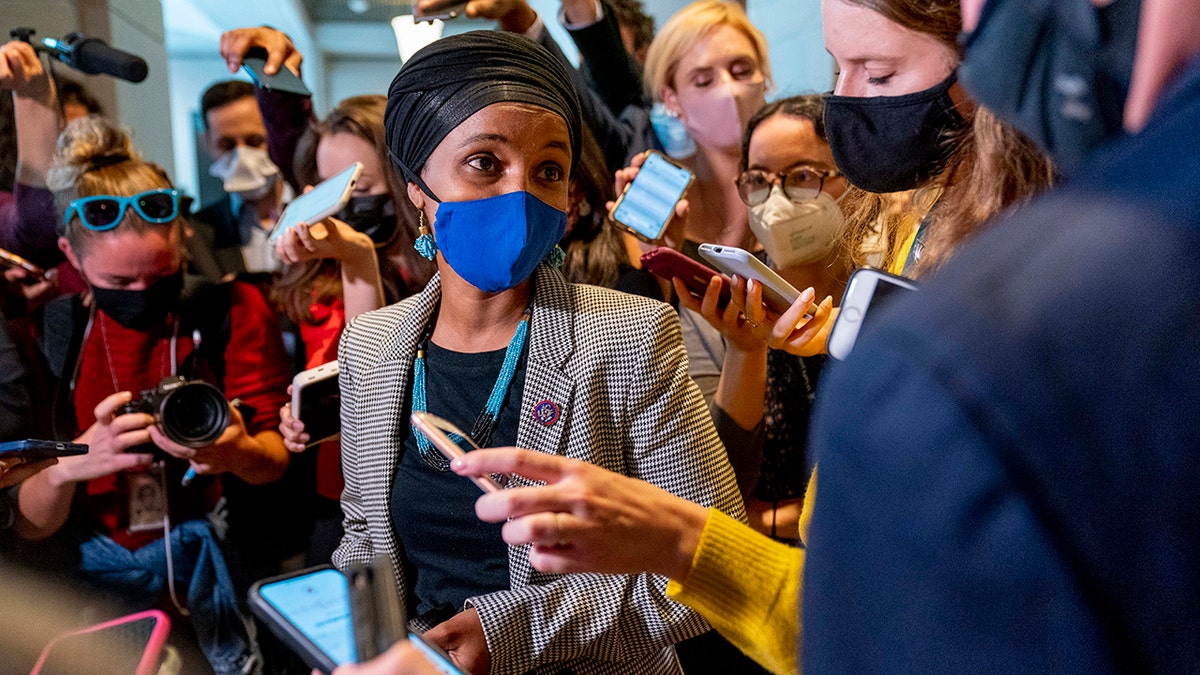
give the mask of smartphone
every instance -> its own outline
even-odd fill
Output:
[[[443,0],[421,8],[419,12],[415,2],[413,6],[413,22],[431,22],[435,20],[451,20],[465,15],[465,8],[468,3],[462,0]]]
[[[295,198],[286,208],[271,233],[269,240],[273,245],[288,231],[301,222],[312,224],[320,221],[341,211],[347,203],[361,174],[363,167],[362,162],[355,162],[349,167],[317,185],[310,191]]]
[[[870,316],[878,314],[880,306],[890,303],[898,296],[918,289],[914,283],[904,278],[871,268],[859,268],[850,277],[839,308],[838,315],[828,337],[827,348],[828,354],[835,359],[844,360],[850,353],[863,326],[872,323]]]
[[[249,604],[252,612],[283,642],[299,655],[309,667],[328,673],[340,665],[357,662],[357,654],[353,633],[347,577],[329,564],[255,582],[249,592]]]
[[[337,360],[299,373],[293,379],[291,411],[294,416],[305,425],[305,431],[311,437],[306,447],[310,447],[336,436],[340,431],[340,390],[338,382],[339,369]]]
[[[718,306],[722,308],[727,304],[730,298],[730,280],[713,269],[698,262],[678,251],[667,247],[659,247],[649,251],[641,256],[640,260],[643,267],[654,275],[667,280],[678,277],[685,284],[692,296],[699,300],[703,299],[711,279],[716,276],[722,280],[718,298]]]
[[[381,654],[408,635],[406,604],[396,581],[395,571],[389,556],[381,554],[368,563],[354,564],[347,569],[346,574],[350,590],[350,603],[353,631],[358,658],[363,663]]]
[[[60,675],[64,673],[125,673],[139,675],[153,675],[158,672],[163,651],[170,629],[170,620],[161,610],[147,610],[79,630],[72,631],[56,637],[44,648],[30,675]]]
[[[0,459],[7,460],[20,458],[26,462],[30,463],[53,458],[86,454],[89,448],[87,444],[42,440],[29,439],[25,440],[0,443]]]
[[[778,314],[785,312],[799,296],[800,292],[756,257],[741,248],[714,244],[704,243],[699,246],[699,254],[721,271],[730,276],[737,275],[745,279],[753,279],[762,284],[762,298],[764,304]],[[818,306],[811,302],[805,316],[811,318],[818,311]]]
[[[46,271],[23,257],[4,249],[0,249],[0,264],[10,268],[19,268],[25,270],[31,276],[26,278],[22,283],[31,284],[47,280]]]
[[[250,48],[242,59],[242,68],[249,76],[256,86],[268,91],[281,91],[308,97],[312,96],[311,92],[299,77],[286,66],[282,64],[274,75],[267,75],[264,70],[267,59],[267,51],[262,48]]]
[[[448,421],[426,412],[417,411],[412,413],[411,422],[450,462],[466,454],[465,452],[449,435],[453,435],[466,442],[473,449],[479,449],[470,436]],[[502,474],[493,474],[489,476],[473,476],[469,477],[485,492],[494,492],[502,490],[507,483],[508,477]]]
[[[651,151],[635,178],[618,198],[610,214],[614,221],[643,241],[652,242],[661,238],[670,221],[674,218],[676,205],[684,196],[693,179],[693,174],[687,169],[674,163],[658,152]]]
[[[415,633],[409,633],[408,638],[413,645],[432,663],[437,671],[443,675],[467,675],[455,666],[450,656],[435,645],[425,640],[419,635]]]

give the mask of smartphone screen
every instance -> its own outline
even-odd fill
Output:
[[[652,241],[660,238],[668,223],[674,214],[675,206],[683,196],[692,179],[691,172],[670,162],[659,154],[651,152],[634,180],[615,206],[612,215],[613,219],[644,239]]]
[[[344,207],[362,170],[362,163],[356,162],[349,167],[332,177],[320,183],[310,191],[297,197],[288,205],[271,234],[269,241],[273,244],[287,232],[301,222],[312,224],[338,212]]]
[[[345,576],[335,569],[327,568],[315,572],[262,585],[258,594],[302,634],[306,639],[339,665],[356,662],[356,654],[351,615],[348,584]]]

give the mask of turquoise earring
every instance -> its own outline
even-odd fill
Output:
[[[414,243],[414,249],[424,258],[431,261],[434,260],[437,249],[436,244],[429,230],[424,223],[424,212],[419,210],[419,231],[420,235]]]
[[[563,249],[556,245],[552,251],[546,256],[545,261],[546,263],[555,268],[561,268],[565,260],[566,255]]]

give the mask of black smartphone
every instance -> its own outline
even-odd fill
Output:
[[[414,2],[413,9],[413,16],[414,22],[431,22],[435,20],[440,20],[444,21],[454,19],[464,15],[468,2],[461,0],[440,0],[419,7]]]
[[[340,430],[340,390],[338,382],[338,362],[334,361],[297,374],[293,379],[292,410],[293,416],[305,424],[305,432],[309,434],[308,448],[339,434]]]
[[[0,443],[0,459],[8,460],[18,458],[22,459],[26,462],[35,462],[51,458],[87,454],[89,445],[85,444],[42,440],[28,439],[24,440]]]
[[[308,666],[329,674],[338,666],[358,662],[354,638],[347,577],[329,564],[255,582],[249,592],[249,604],[252,612],[282,641],[300,656]]]
[[[872,321],[871,316],[878,314],[880,306],[893,302],[896,296],[916,290],[917,286],[907,279],[871,268],[860,268],[851,275],[840,305],[838,314],[827,341],[827,353],[835,359],[844,360],[852,350],[861,329]]]
[[[251,48],[242,59],[242,67],[258,87],[270,91],[281,91],[308,97],[313,95],[300,78],[287,67],[282,64],[274,75],[267,75],[264,70],[267,59],[267,51],[262,48]]]
[[[389,557],[381,554],[368,564],[354,564],[347,569],[346,575],[350,589],[350,603],[353,631],[359,661],[367,661],[384,652],[407,635],[406,604],[397,585],[394,570]]]

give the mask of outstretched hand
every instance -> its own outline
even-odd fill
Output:
[[[647,482],[613,473],[596,465],[556,455],[515,448],[475,450],[452,462],[452,470],[461,475],[514,474],[546,485],[531,487],[514,487],[482,496],[476,503],[476,514],[486,522],[504,522],[501,535],[509,545],[533,544],[529,559],[535,569],[550,573],[596,572],[618,574],[658,573],[680,581],[686,578],[707,518],[707,508],[678,497]]]
[[[285,66],[296,75],[300,77],[303,56],[285,33],[265,26],[233,29],[222,34],[219,48],[221,56],[231,73],[236,73],[248,51],[254,47],[266,49],[267,55],[264,71],[267,75],[275,75],[281,66]]]

